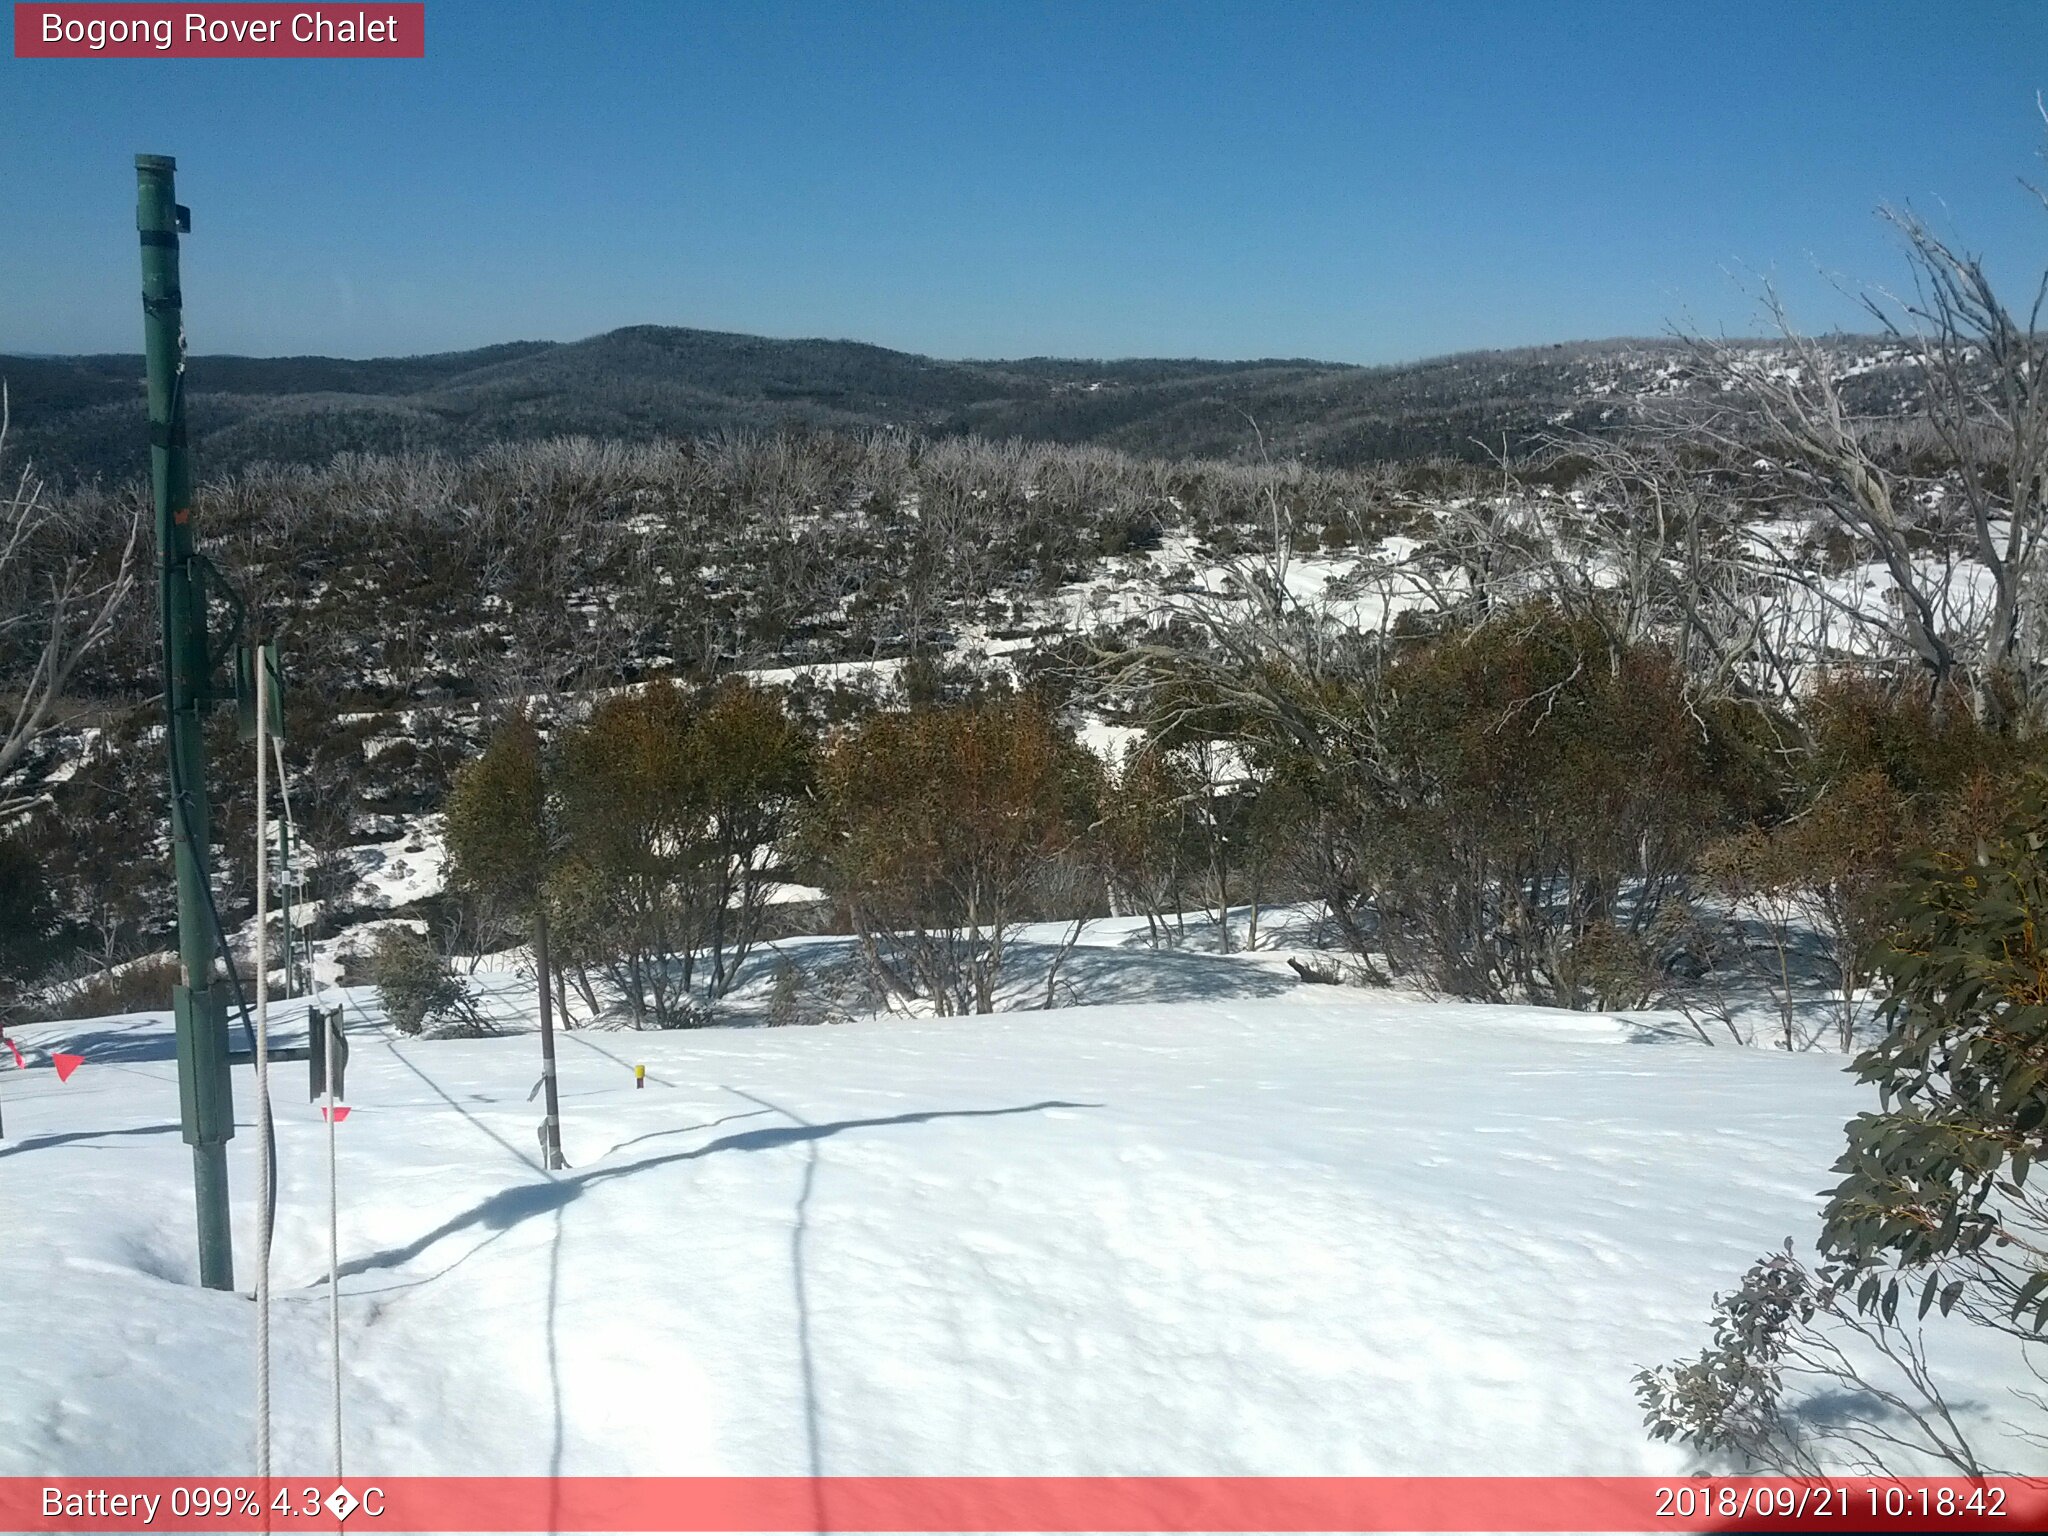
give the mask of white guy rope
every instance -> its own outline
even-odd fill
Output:
[[[305,923],[305,988],[307,992],[307,1048],[316,1049],[326,1068],[326,1117],[328,1121],[328,1344],[330,1397],[334,1411],[334,1478],[342,1476],[342,1228],[340,1224],[340,1190],[334,1150],[334,1035],[339,1028],[345,996],[338,992],[332,1008],[324,1001],[324,990],[313,973],[313,926]],[[285,778],[285,742],[273,736],[269,747],[276,756],[276,791],[285,803],[285,825],[290,828],[294,859],[305,844],[291,810],[291,787]],[[322,1026],[316,1048],[311,1036],[311,1021],[315,1015],[334,1014],[334,1030]]]
[[[331,1009],[322,1002],[323,992],[313,972],[311,922],[304,925],[307,936],[307,968],[309,1047],[321,1050],[324,1067],[328,1189],[330,1380],[334,1477],[343,1476],[343,1413],[338,1244],[338,1174],[334,1108],[336,1104],[334,1038],[340,1027],[341,996]],[[292,813],[281,740],[273,739],[273,745],[283,810],[295,855],[304,845]],[[323,1018],[331,1011],[336,1021],[332,1029],[323,1025],[318,1046],[310,1039],[312,1019],[317,1012]]]
[[[327,1108],[329,1268],[331,1387],[334,1475],[338,1481],[343,1473],[342,1360],[341,1355],[338,1244],[338,1190],[335,1123],[335,1037],[341,1028],[341,1011],[322,1011],[323,1020],[332,1017],[332,1024],[322,1022],[322,1048],[325,1065],[325,1093]]]
[[[265,1480],[264,1495],[267,1506],[271,1445],[270,1252],[273,1219],[271,1146],[273,1131],[268,1079],[267,1020],[268,990],[268,783],[265,651],[260,644],[256,648],[256,947],[256,1021],[254,1047],[260,1156],[256,1336],[257,1361],[256,1452],[258,1478]]]
[[[340,1226],[340,1188],[334,1154],[334,1032],[339,1029],[343,997],[337,992],[333,1012],[337,1030],[321,1029],[317,1050],[326,1068],[326,1117],[328,1121],[328,1339],[330,1399],[334,1408],[334,1478],[342,1476],[342,1230]],[[290,828],[294,859],[305,845],[291,807],[291,786],[285,777],[285,744],[280,737],[270,737],[270,750],[276,759],[276,792],[285,805],[285,825]],[[313,971],[313,926],[305,923],[305,986],[307,990],[307,1036],[311,1036],[311,1020],[316,1009],[323,1017],[330,1012]],[[291,956],[285,956],[285,965],[291,965]],[[316,1043],[307,1038],[309,1050]]]

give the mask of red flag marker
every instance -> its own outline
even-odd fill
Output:
[[[332,1106],[331,1118],[337,1124],[345,1120],[350,1112],[349,1106],[343,1105]],[[323,1105],[321,1111],[323,1119],[329,1118],[330,1111],[329,1106]]]
[[[19,1045],[9,1036],[5,1042],[13,1054],[17,1069],[26,1070],[27,1066]]]
[[[83,1056],[67,1053],[53,1053],[51,1060],[61,1082],[66,1081],[84,1061]]]

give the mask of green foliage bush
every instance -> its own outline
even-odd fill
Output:
[[[810,829],[811,854],[822,885],[845,907],[864,945],[876,983],[891,996],[926,999],[945,1015],[992,1011],[1016,923],[1035,915],[1033,893],[1051,869],[1078,853],[1097,799],[1099,766],[1031,695],[1011,695],[974,704],[880,714],[841,734],[824,755],[818,779],[818,811]]]
[[[498,727],[485,751],[459,771],[446,799],[444,833],[449,855],[448,884],[456,890],[526,909],[537,899],[545,879],[550,850],[552,817],[539,730],[522,711]]]
[[[387,927],[377,932],[367,964],[367,979],[377,990],[388,1021],[403,1034],[416,1035],[435,1023],[460,1023],[476,1030],[484,1027],[464,981],[453,972],[440,952],[425,938],[403,927]]]
[[[1887,1033],[1854,1063],[1858,1078],[1877,1087],[1878,1107],[1852,1119],[1819,1230],[1819,1263],[1807,1265],[1792,1248],[1762,1260],[1717,1304],[1713,1344],[1698,1357],[1639,1374],[1636,1387],[1653,1435],[1784,1471],[1912,1471],[1898,1453],[1935,1458],[1976,1476],[1988,1470],[1940,1386],[1922,1321],[1937,1311],[2003,1337],[2016,1354],[2048,1338],[2048,1200],[2036,1172],[2048,1144],[2048,776],[2035,772],[2021,782],[2004,825],[1961,846],[1932,849],[1908,860],[1895,893],[1881,964],[1889,992],[1881,1011]],[[2048,1403],[2021,1391],[2014,1409],[2025,1434],[2048,1439]],[[1822,1393],[1838,1407],[1832,1417],[1801,1416],[1792,1389]]]
[[[1690,701],[1674,658],[1654,645],[1617,645],[1599,625],[1540,604],[1410,644],[1368,685],[1354,712],[1370,722],[1371,756],[1322,767],[1316,796],[1344,804],[1342,821],[1325,825],[1324,882],[1346,910],[1369,898],[1379,922],[1356,935],[1455,995],[1490,1000],[1519,996],[1579,1008],[1638,989],[1618,985],[1620,956],[1648,933],[1662,905],[1682,893],[1706,838],[1769,800],[1769,765],[1755,713],[1736,704]]]
[[[1883,966],[1890,991],[1882,1010],[1887,1034],[1856,1061],[1857,1076],[1877,1086],[1881,1108],[1851,1121],[1838,1184],[1824,1213],[1823,1242],[1831,1252],[1870,1274],[1861,1300],[1896,1307],[1898,1280],[1876,1284],[1884,1266],[1920,1277],[1922,1311],[1938,1296],[1945,1309],[1966,1295],[1981,1312],[2031,1336],[2048,1335],[2048,1193],[2027,1178],[2048,1150],[2048,776],[2030,776],[2011,821],[1974,847],[1937,850],[1911,862]]]
[[[1933,844],[1969,844],[1994,831],[2011,808],[2027,744],[1974,718],[1960,689],[1945,699],[1929,699],[1922,683],[1897,684],[1871,674],[1843,672],[1827,677],[1802,704],[1797,723],[1805,750],[1792,756],[1773,820],[1751,822],[1703,850],[1701,870],[1705,885],[1763,923],[1770,937],[1763,977],[1779,1001],[1786,1047],[1796,1044],[1789,955],[1798,929],[1815,933],[1837,980],[1837,1039],[1850,1050],[1863,1012],[1860,1000],[1884,951],[1895,887],[1913,850]]]
[[[603,964],[621,984],[639,1020],[666,1027],[702,1020],[689,995],[701,974],[707,1001],[728,992],[760,934],[767,896],[781,875],[779,848],[811,781],[813,749],[809,735],[776,693],[737,679],[697,691],[661,679],[641,689],[608,697],[561,737],[552,779],[559,802],[558,872],[550,877],[550,910],[569,965]]]

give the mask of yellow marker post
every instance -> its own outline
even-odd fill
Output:
[[[634,1069],[636,1082],[636,1090],[644,1087],[646,1076],[646,1068],[644,1064],[636,1064]]]

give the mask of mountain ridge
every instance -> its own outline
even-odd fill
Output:
[[[492,442],[574,434],[633,441],[725,430],[887,430],[1097,444],[1147,456],[1232,458],[1275,452],[1333,465],[1444,455],[1474,459],[1501,446],[1520,452],[1556,429],[1595,429],[1614,418],[1616,402],[1664,391],[1682,368],[1681,342],[1632,338],[1460,353],[1400,364],[1358,365],[1307,359],[940,359],[852,340],[789,339],[642,324],[568,342],[513,341],[465,351],[363,359],[197,354],[188,360],[189,421],[202,474],[228,471],[255,462],[322,463],[338,452],[473,451]],[[54,480],[123,479],[143,472],[143,360],[138,353],[0,358],[12,405],[14,447]]]

